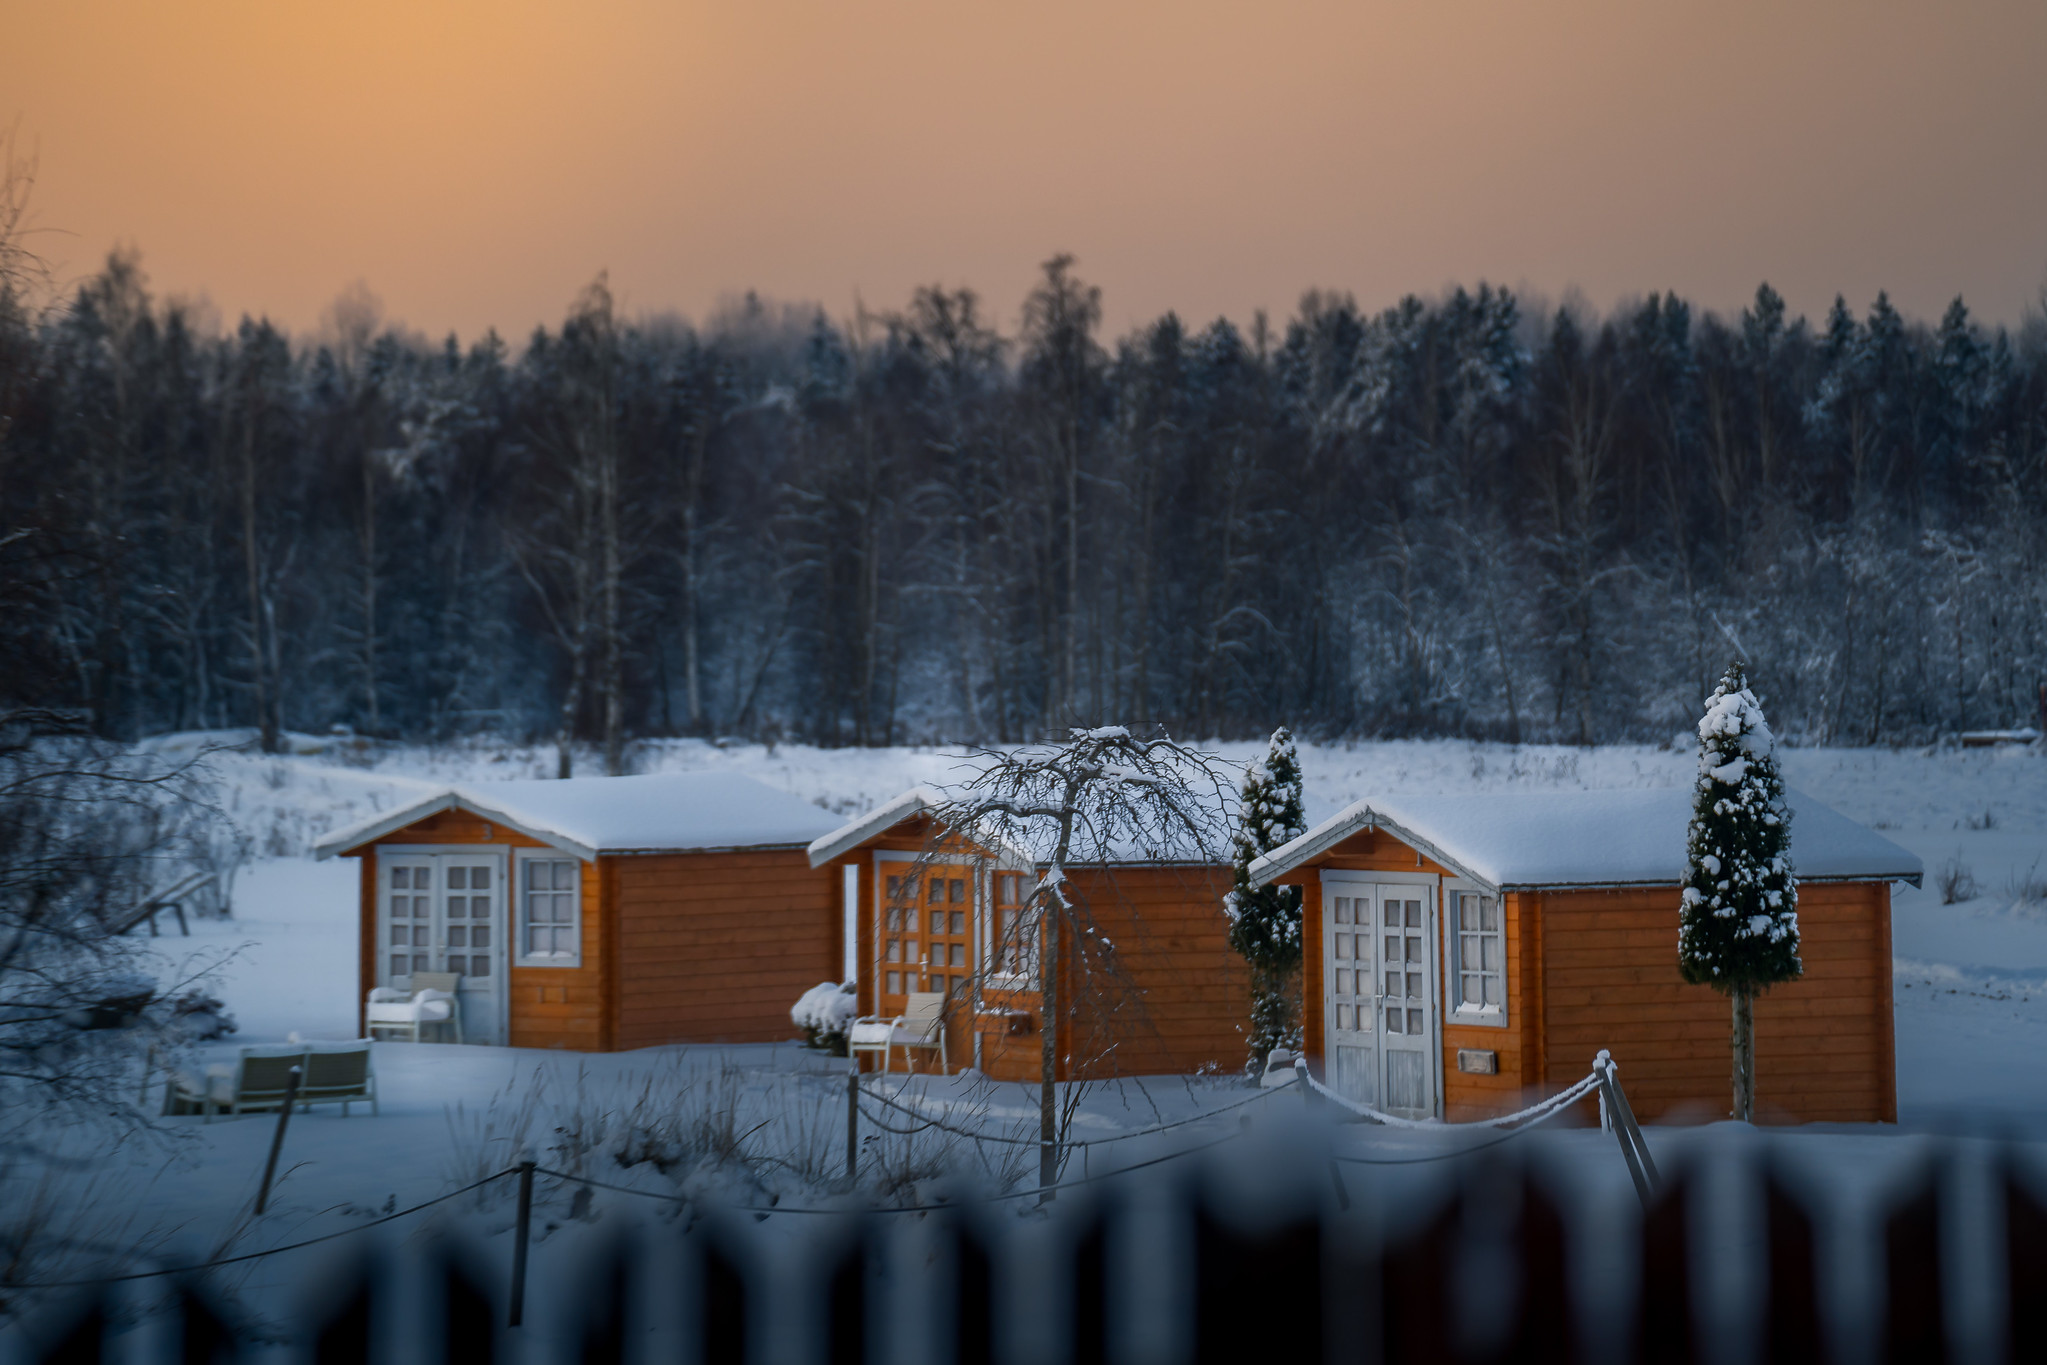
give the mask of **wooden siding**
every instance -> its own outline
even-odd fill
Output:
[[[602,859],[613,882],[616,932],[615,1047],[630,1048],[672,1043],[781,1041],[798,1035],[788,1012],[802,993],[822,981],[837,981],[841,967],[840,871],[836,865],[812,870],[802,849],[621,856]]]
[[[1448,1010],[1447,976],[1441,969],[1448,959],[1447,906],[1438,901],[1438,992],[1444,1004],[1440,1027],[1443,1113],[1451,1122],[1508,1113],[1521,1106],[1528,1081],[1525,1068],[1529,1037],[1524,1006],[1526,985],[1521,967],[1522,930],[1518,900],[1510,895],[1503,906],[1506,957],[1507,1027],[1454,1022]],[[1447,878],[1455,875],[1383,830],[1366,830],[1345,839],[1312,864],[1284,879],[1303,887],[1303,1048],[1319,1073],[1326,1053],[1323,1007],[1324,964],[1321,960],[1323,921],[1323,870],[1415,874]],[[1461,1047],[1496,1052],[1498,1074],[1478,1075],[1457,1071],[1456,1054]]]
[[[1129,1075],[1182,1073],[1208,1069],[1235,1073],[1244,1065],[1250,1004],[1249,970],[1227,943],[1228,923],[1220,901],[1229,888],[1229,870],[1217,867],[1125,867],[1071,871],[1074,888],[1087,897],[1095,924],[1114,946],[1113,959],[1127,980],[1134,1008],[1119,1012],[1118,1027],[1105,1038],[1115,1050],[1097,1069],[1099,1073]]]
[[[1508,980],[1506,1029],[1455,1023],[1446,1009],[1442,1026],[1444,1117],[1454,1121],[1504,1113],[1580,1079],[1601,1047],[1612,1051],[1639,1117],[1724,1116],[1730,1099],[1729,1003],[1709,988],[1684,985],[1676,967],[1677,888],[1621,891],[1509,892],[1503,898]],[[1768,991],[1757,1003],[1758,1115],[1767,1121],[1896,1121],[1888,885],[1808,884],[1799,889],[1805,978]],[[1355,835],[1286,879],[1304,890],[1303,1048],[1318,1065],[1324,1053],[1321,870],[1447,873],[1383,831]],[[1459,1047],[1497,1051],[1498,1075],[1470,1075],[1455,1069]],[[1447,923],[1439,959],[1447,963]]]
[[[1133,1006],[1117,1022],[1116,1031],[1080,1043],[1081,1054],[1107,1051],[1095,1074],[1155,1074],[1241,1066],[1249,1007],[1248,972],[1228,946],[1220,901],[1229,879],[1225,868],[1172,868],[1073,870],[1074,888],[1089,897],[1098,928],[1116,947],[1116,959],[1133,992]],[[977,1008],[953,1007],[947,1015],[947,1054],[954,1071],[973,1063],[978,1034],[980,1068],[995,1080],[1036,1081],[1042,1068],[1042,999],[1038,991],[982,989]],[[873,979],[876,852],[924,855],[932,850],[936,826],[920,815],[845,855],[829,869],[834,888],[847,864],[858,869],[857,961],[859,1006],[863,1014],[876,1011],[879,983]],[[936,1055],[919,1051],[909,1063],[916,1071],[936,1070]],[[978,851],[950,844],[946,856],[974,856]],[[1021,1032],[1010,1032],[1011,1013],[1024,1014]],[[1062,982],[1071,1001],[1071,960]],[[1070,1080],[1072,1068],[1062,1058],[1059,1077]],[[977,902],[974,913],[985,917],[990,907]],[[899,1052],[893,1065],[906,1065]]]
[[[1729,999],[1706,987],[1683,984],[1676,965],[1677,887],[1667,889],[1544,893],[1541,902],[1546,1078],[1559,1083],[1575,1079],[1601,1047],[1613,1051],[1631,1104],[1641,1118],[1718,1119],[1730,1104]],[[1805,977],[1773,988],[1757,1000],[1757,1117],[1766,1121],[1895,1121],[1887,886],[1863,883],[1800,886],[1798,903]]]
[[[577,968],[510,968],[505,984],[510,1046],[601,1050],[604,1044],[601,954],[602,896],[595,864],[582,864],[583,919],[582,965]],[[543,848],[547,845],[461,809],[450,809],[431,815],[382,837],[350,855],[362,857],[361,948],[358,985],[359,1025],[365,1027],[363,1003],[375,976],[377,871],[374,850],[385,845],[459,846],[484,844],[505,848]],[[505,933],[515,935],[514,907],[508,904]],[[516,942],[509,942],[508,960],[516,960]]]

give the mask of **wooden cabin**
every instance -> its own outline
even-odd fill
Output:
[[[1582,1079],[1599,1049],[1611,1050],[1638,1116],[1720,1118],[1729,1111],[1731,1006],[1725,995],[1683,982],[1676,962],[1681,874],[1693,793],[1680,789],[1375,798],[1355,804],[1252,865],[1258,880],[1304,887],[1304,1052],[1334,1090],[1397,1115],[1461,1120],[1507,1114]],[[1889,884],[1921,881],[1920,859],[1807,796],[1788,792],[1804,976],[1763,993],[1755,1004],[1757,1115],[1776,1121],[1896,1121]]]
[[[897,1016],[914,990],[947,993],[947,1056],[954,1070],[969,1064],[999,1080],[1034,1080],[1040,1075],[1043,1019],[1035,953],[1020,952],[1013,920],[1038,874],[1025,854],[964,843],[938,827],[929,814],[941,799],[919,787],[815,841],[808,852],[813,866],[837,869],[849,915],[860,1013]],[[1107,1019],[1084,1004],[1066,1020],[1071,1044],[1062,1047],[1061,1079],[1240,1069],[1246,1056],[1243,1032],[1249,1009],[1249,976],[1230,946],[1221,900],[1229,885],[1229,869],[1206,865],[1132,861],[1068,867],[1067,883],[1085,902],[1102,947],[1080,959],[1063,944],[1061,985],[1064,998],[1113,996],[1124,1006]],[[1076,990],[1089,970],[1104,983],[1089,993]],[[918,1070],[935,1068],[936,1054],[917,1054]]]
[[[690,773],[484,783],[447,788],[319,840],[315,855],[356,857],[361,869],[358,1001],[377,985],[409,990],[412,972],[456,972],[464,1041],[603,1052],[679,1042],[760,1042],[790,1037],[790,1003],[821,979],[839,979],[844,959],[837,883],[806,857],[806,846],[839,819],[792,795],[737,775]]]

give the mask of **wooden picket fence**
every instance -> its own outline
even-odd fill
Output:
[[[350,1243],[340,1262],[306,1263],[300,1310],[259,1330],[244,1324],[203,1272],[156,1296],[154,1345],[118,1344],[113,1327],[135,1332],[132,1301],[93,1287],[36,1306],[19,1329],[20,1359],[51,1365],[145,1359],[200,1365],[240,1359],[344,1365],[519,1361],[669,1361],[995,1365],[999,1362],[1291,1365],[1295,1362],[1687,1362],[1733,1358],[1801,1365],[2047,1358],[2047,1209],[2015,1161],[1999,1165],[1988,1228],[2002,1303],[1989,1350],[1955,1346],[1955,1279],[1944,1244],[1966,1220],[1950,1216],[1950,1160],[1930,1157],[1902,1195],[1861,1211],[1810,1201],[1781,1170],[1760,1161],[1735,1173],[1762,1212],[1760,1299],[1743,1307],[1750,1345],[1732,1358],[1697,1286],[1694,1174],[1671,1162],[1642,1218],[1573,1219],[1543,1171],[1493,1154],[1463,1160],[1400,1225],[1375,1221],[1370,1200],[1350,1200],[1336,1162],[1250,1173],[1170,1167],[1020,1216],[1012,1206],[787,1216],[769,1238],[756,1214],[704,1211],[605,1233],[558,1296],[546,1338],[508,1326],[509,1276],[474,1248],[426,1234],[402,1245]],[[1852,1215],[1880,1238],[1881,1284],[1866,1295],[1866,1314],[1830,1308],[1822,1271],[1829,1220]],[[1596,1332],[1575,1307],[1569,1276],[1589,1261],[1632,1262],[1634,1290]]]

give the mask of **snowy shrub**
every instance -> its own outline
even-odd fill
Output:
[[[233,1016],[220,1000],[202,991],[192,990],[169,1000],[170,1026],[184,1042],[197,1042],[218,1040],[236,1032],[238,1026]]]
[[[2038,859],[2022,874],[2014,872],[2007,882],[2006,893],[2012,899],[2014,908],[2026,909],[2047,904],[2047,877],[2041,876]]]
[[[1936,874],[1936,884],[1943,905],[1951,905],[1972,900],[1979,894],[1979,888],[1972,871],[1961,859],[1958,852],[1941,865]]]
[[[791,1010],[792,1022],[803,1032],[807,1046],[827,1050],[832,1056],[846,1056],[848,1032],[858,1011],[854,982],[837,983],[823,982],[805,992]]]

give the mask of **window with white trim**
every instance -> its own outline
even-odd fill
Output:
[[[581,864],[576,858],[524,855],[519,859],[518,924],[517,952],[521,966],[580,966],[580,902]]]
[[[996,869],[988,876],[991,904],[988,918],[986,961],[988,974],[1004,988],[1012,988],[1034,980],[1037,962],[1036,941],[1037,918],[1028,902],[1033,887],[1023,872]]]
[[[1453,966],[1453,1013],[1466,1016],[1480,1016],[1494,1022],[1505,1019],[1506,990],[1503,918],[1498,898],[1473,892],[1451,892],[1454,907],[1452,942]]]

